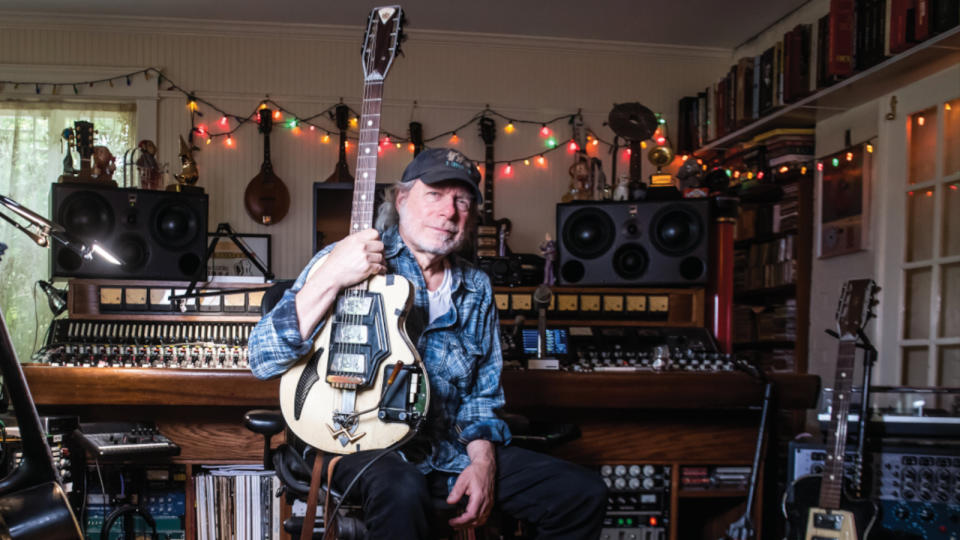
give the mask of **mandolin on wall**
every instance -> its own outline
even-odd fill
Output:
[[[264,136],[264,158],[259,172],[247,185],[244,196],[245,207],[252,220],[264,225],[271,225],[280,222],[287,214],[290,204],[290,196],[287,188],[281,179],[274,173],[270,157],[270,133],[273,125],[272,110],[265,108],[259,110],[259,130]]]

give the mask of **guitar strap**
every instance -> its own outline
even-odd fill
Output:
[[[311,474],[311,479],[307,502],[307,506],[301,530],[300,540],[311,540],[313,532],[313,525],[315,521],[319,492],[322,482],[323,462],[322,455],[319,451],[315,458]],[[324,505],[324,540],[334,540],[336,536],[336,516],[332,514],[334,505],[329,485],[332,481],[335,466],[342,457],[338,455],[332,458],[329,463],[327,469],[328,488],[326,490]]]

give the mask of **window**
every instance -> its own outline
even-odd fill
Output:
[[[123,152],[135,146],[136,132],[135,126],[136,108],[133,104],[26,102],[0,102],[0,192],[41,215],[50,217],[50,186],[62,173],[66,146],[61,137],[62,131],[78,120],[91,121],[96,129],[95,144],[107,146],[117,158],[117,172],[113,178],[119,181]],[[36,286],[37,280],[50,280],[49,250],[41,248],[6,222],[0,222],[0,240],[9,246],[0,263],[0,303],[18,356],[21,361],[27,361],[43,338],[52,317],[45,296]],[[73,159],[74,167],[79,169],[79,158],[74,151]]]

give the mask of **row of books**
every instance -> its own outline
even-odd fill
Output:
[[[739,343],[762,341],[796,341],[797,333],[796,321],[797,317],[796,303],[795,299],[786,299],[783,304],[769,306],[764,308],[756,308],[744,305],[735,305],[733,315],[734,325],[733,332],[734,342]]]
[[[682,98],[679,102],[677,152],[689,153],[709,142],[744,126],[771,112],[876,64],[960,23],[960,0],[831,0],[829,13],[810,23],[797,25],[760,55],[738,59],[723,78],[696,95]]]
[[[281,540],[280,499],[273,496],[279,487],[279,479],[270,471],[255,470],[248,466],[211,467],[194,477],[198,540]]]
[[[734,288],[738,291],[743,291],[775,287],[791,284],[796,282],[796,236],[789,235],[779,239],[755,244],[746,249],[734,251]]]

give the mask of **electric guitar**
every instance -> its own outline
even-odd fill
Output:
[[[509,250],[506,244],[506,237],[512,224],[508,218],[494,219],[494,143],[496,135],[496,125],[492,118],[484,116],[479,120],[480,134],[485,146],[484,183],[484,192],[483,209],[480,223],[477,229],[477,257],[488,257],[505,256]]]
[[[788,522],[788,539],[793,540],[863,540],[867,538],[876,518],[877,506],[873,501],[857,499],[849,495],[844,482],[844,459],[847,435],[849,404],[852,392],[852,378],[854,373],[856,346],[860,333],[872,315],[871,310],[877,303],[875,296],[880,289],[870,278],[845,282],[837,312],[837,324],[839,336],[838,354],[824,471],[820,474],[803,476],[794,481],[785,494],[783,509]]]
[[[374,276],[341,292],[325,321],[311,351],[282,376],[280,384],[280,405],[285,422],[297,437],[321,451],[340,454],[350,454],[363,450],[385,448],[412,437],[425,417],[429,404],[429,386],[421,359],[404,330],[404,323],[413,301],[413,285],[400,275]],[[358,154],[350,230],[358,231],[372,227],[381,103],[384,79],[397,52],[401,39],[402,11],[399,6],[374,8],[369,18],[363,47],[364,93],[359,133]],[[309,272],[314,272],[327,261],[322,257]]]

